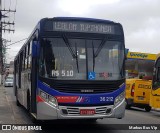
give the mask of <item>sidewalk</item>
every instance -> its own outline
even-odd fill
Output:
[[[10,105],[9,106],[9,102],[7,100],[6,96],[6,92],[3,86],[1,84],[0,87],[0,124],[14,124],[14,119],[13,112]]]

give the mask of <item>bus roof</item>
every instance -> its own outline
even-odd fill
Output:
[[[41,20],[45,20],[50,19],[51,20],[52,19],[53,20],[66,21],[64,20],[69,21],[67,20],[76,21],[83,21],[94,22],[107,23],[115,23],[115,22],[108,20],[101,19],[89,18],[75,17],[56,17],[52,18],[45,18]]]

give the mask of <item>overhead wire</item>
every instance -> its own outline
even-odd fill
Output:
[[[7,47],[13,45],[20,42],[25,40],[29,38],[25,38],[23,39],[22,39],[13,43],[12,43],[8,45],[5,46]]]

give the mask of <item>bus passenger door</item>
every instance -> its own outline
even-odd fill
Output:
[[[37,110],[36,105],[37,107],[36,101],[36,97],[37,83],[37,64],[38,66],[37,60],[37,56],[35,54],[37,50],[37,45],[38,45],[37,41],[33,41],[29,44],[31,44],[32,52],[32,59],[31,63],[32,61],[31,74],[31,102],[32,100],[31,105],[31,113],[36,113],[36,108]]]

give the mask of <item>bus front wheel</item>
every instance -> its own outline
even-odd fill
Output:
[[[29,90],[27,93],[27,110],[31,119],[31,121],[35,124],[39,124],[40,121],[35,118],[31,112],[31,108],[30,95]]]
[[[18,100],[16,96],[16,105],[19,106],[21,105]]]
[[[145,109],[148,113],[149,112],[151,111],[151,107],[150,106],[146,106]]]
[[[130,109],[131,107],[131,105],[127,104],[126,107],[126,109]]]
[[[91,123],[95,123],[97,121],[96,117],[95,119],[87,119],[87,122]]]
[[[16,105],[19,106],[21,105],[19,101],[18,100],[17,88],[16,90]]]

